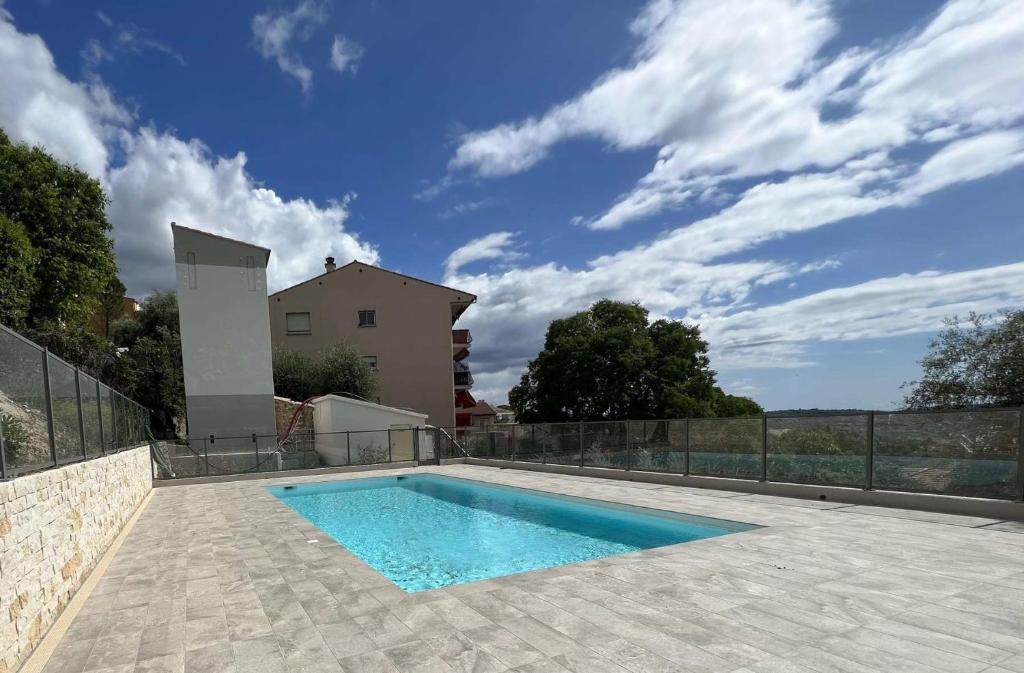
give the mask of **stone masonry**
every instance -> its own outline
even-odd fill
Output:
[[[0,483],[0,673],[13,673],[30,654],[67,605],[92,569],[152,487],[149,447],[143,446],[106,457],[66,466]]]
[[[293,416],[302,403],[282,397],[275,397],[275,410],[277,431],[279,436],[283,436],[287,430]],[[313,408],[311,405],[302,409],[296,421],[294,429],[295,432],[305,431],[312,432],[314,427],[313,416]]]

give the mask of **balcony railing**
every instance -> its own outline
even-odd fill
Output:
[[[466,371],[454,373],[454,385],[457,387],[471,387],[473,384],[473,378],[470,372]]]
[[[468,347],[472,342],[472,337],[469,329],[459,329],[455,330],[452,330],[452,338],[453,348]]]

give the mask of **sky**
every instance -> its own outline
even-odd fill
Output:
[[[135,297],[174,285],[170,221],[271,247],[270,290],[275,291],[322,272],[324,256],[363,261],[475,293],[479,300],[458,323],[473,332],[475,397],[501,403],[542,345],[547,324],[605,297],[642,303],[652,315],[700,323],[723,389],[752,397],[767,408],[893,408],[920,371],[918,361],[946,317],[1024,306],[1024,0],[663,0],[610,2],[523,0],[514,3],[291,0],[210,4],[0,0],[0,125],[12,139],[38,145],[95,176],[106,187],[121,278]]]

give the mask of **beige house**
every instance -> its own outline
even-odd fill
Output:
[[[468,353],[469,336],[466,330],[452,330],[452,326],[476,298],[473,294],[358,262],[335,268],[333,258],[327,258],[325,273],[269,296],[272,346],[312,355],[343,339],[353,344],[379,375],[380,391],[377,403],[393,407],[406,408],[428,414],[428,424],[444,427],[455,426],[456,397],[466,398],[473,379],[462,360]]]

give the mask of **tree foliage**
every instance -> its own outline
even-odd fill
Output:
[[[906,407],[913,409],[930,409],[975,406],[1013,406],[1024,405],[1024,309],[1004,312],[997,316],[971,313],[964,322],[955,317],[946,319],[946,328],[930,341],[928,352],[920,362],[923,372],[920,380],[903,385],[910,390],[904,400]]]
[[[715,372],[710,369],[707,343],[701,338],[699,327],[671,320],[648,321],[648,311],[639,305],[602,299],[587,310],[551,323],[546,334],[543,349],[529,365],[519,384],[510,391],[509,402],[521,421],[532,422],[746,415],[760,413],[760,407],[750,399],[725,394],[715,383]]]
[[[346,342],[340,342],[329,347],[314,357],[281,348],[275,348],[273,354],[273,370],[275,394],[295,400],[304,400],[314,396],[332,393],[343,393],[367,400],[376,399],[378,383],[376,374],[352,345]]]
[[[103,336],[109,339],[111,335],[111,325],[125,313],[124,305],[125,296],[127,289],[117,276],[110,278],[98,300],[98,306],[95,313],[99,328]]]
[[[11,220],[0,212],[0,322],[14,329],[25,329],[29,308],[29,300],[33,293],[36,284],[35,269],[38,256],[21,224]]]
[[[74,166],[63,164],[40,148],[11,143],[6,135],[0,130],[0,212],[6,221],[20,225],[20,230],[6,223],[0,225],[0,250],[15,249],[14,265],[21,275],[0,275],[0,298],[20,293],[29,305],[16,309],[11,319],[16,324],[32,327],[54,322],[70,326],[84,324],[91,314],[103,290],[116,273],[112,242],[107,234],[112,230],[105,211],[108,201],[100,182]],[[4,271],[13,262],[4,255],[0,255]],[[31,270],[31,280],[25,278],[26,270]]]
[[[154,430],[160,432],[174,432],[176,420],[185,416],[184,381],[176,294],[170,291],[157,291],[142,302],[140,310],[133,315],[115,320],[110,327],[111,337],[119,352],[116,374],[123,393],[152,410],[151,419]]]

